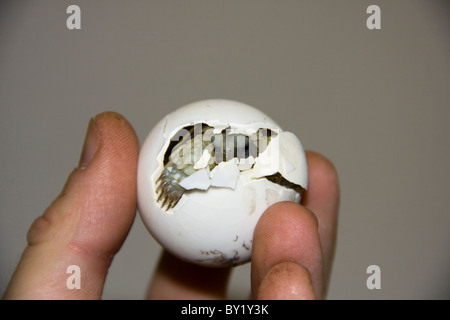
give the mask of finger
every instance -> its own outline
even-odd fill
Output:
[[[339,181],[335,167],[330,161],[318,153],[312,152],[306,152],[307,160],[309,181],[307,189],[302,198],[302,204],[314,212],[319,222],[319,233],[322,246],[324,263],[324,283],[327,284],[330,276],[336,241],[337,225],[340,197]]]
[[[27,237],[28,245],[24,252],[3,298],[16,299],[88,299],[101,297],[104,281],[113,256],[120,248],[133,222],[136,210],[136,174],[139,145],[135,132],[127,121],[119,114],[108,112],[99,115],[92,119],[89,125],[79,165],[70,175],[61,193],[41,217],[37,218],[29,230]],[[77,265],[80,289],[70,289],[67,280],[73,274],[68,274],[68,266]]]
[[[292,203],[288,205],[284,203],[274,205],[266,211],[260,220],[255,230],[252,260],[252,291],[254,297],[276,298],[283,294],[284,299],[290,296],[295,299],[299,298],[324,297],[330,273],[335,243],[337,218],[339,203],[339,186],[336,171],[331,162],[317,153],[307,152],[309,183],[308,189],[303,196],[302,203],[311,209],[305,208]],[[283,284],[290,286],[281,291]],[[293,265],[285,262],[295,262],[297,266]],[[318,229],[314,227],[314,222],[318,225]],[[323,246],[323,258],[321,254]]]
[[[313,298],[322,298],[323,286],[323,275],[322,254],[316,218],[305,208],[297,203],[289,202],[280,202],[269,207],[261,217],[254,231],[251,273],[252,273],[252,291],[253,297],[258,298],[278,297],[282,296],[286,299]]]
[[[185,262],[180,260],[164,250],[152,281],[149,286],[147,294],[147,299],[163,299],[184,300],[189,299],[193,300],[220,299],[225,299],[228,280],[230,272],[230,268],[208,268]]]
[[[310,275],[307,269],[299,264],[292,262],[281,262],[272,267],[267,273],[261,282],[258,291],[257,298],[261,300],[310,300],[315,299],[314,289],[312,285]]]

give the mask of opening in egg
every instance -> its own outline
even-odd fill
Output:
[[[270,151],[277,157],[259,157],[266,151],[279,133],[266,128],[260,128],[251,133],[246,133],[229,127],[218,129],[203,123],[183,127],[173,136],[165,152],[163,160],[163,169],[156,182],[157,201],[162,208],[166,207],[166,211],[176,206],[182,196],[191,190],[207,190],[211,187],[229,188],[234,189],[241,172],[251,170],[261,162],[266,160],[266,167],[275,166],[269,160],[273,158],[278,162],[278,155],[277,150]],[[264,179],[293,190],[300,194],[304,191],[302,187],[287,180],[279,172],[275,171],[262,176],[255,176],[251,179]]]

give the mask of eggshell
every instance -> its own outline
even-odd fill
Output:
[[[163,247],[176,256],[184,260],[206,266],[219,267],[242,264],[249,261],[251,256],[253,231],[262,213],[271,205],[280,201],[300,201],[300,194],[293,190],[269,181],[264,177],[278,172],[289,181],[307,188],[307,171],[305,155],[301,143],[293,134],[283,131],[275,122],[262,112],[250,106],[236,101],[224,100],[204,100],[187,105],[169,114],[156,125],[143,143],[140,154],[138,169],[138,207],[141,218],[151,234]],[[278,134],[272,138],[265,151],[258,156],[252,169],[244,166],[240,172],[236,164],[231,166],[223,162],[212,170],[200,169],[190,179],[182,182],[194,188],[184,193],[175,207],[166,211],[157,200],[156,181],[164,168],[164,155],[172,137],[181,129],[197,123],[203,123],[214,127],[214,133],[220,133],[225,127],[236,133],[251,134],[257,132],[261,128],[271,129]],[[204,160],[209,159],[207,155],[203,154]],[[197,162],[199,167],[205,162]]]

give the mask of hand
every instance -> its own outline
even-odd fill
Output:
[[[136,211],[136,176],[139,145],[135,132],[129,123],[119,114],[108,112],[97,116],[90,122],[78,168],[71,173],[61,193],[38,219],[34,221],[27,234],[27,246],[4,294],[4,299],[97,299],[101,298],[106,275],[113,258],[123,243],[133,223]],[[309,172],[309,189],[305,194],[301,205],[286,202],[275,204],[264,213],[255,229],[252,260],[252,298],[273,299],[323,298],[330,273],[334,247],[339,199],[338,181],[334,167],[323,157],[315,153],[307,153]],[[210,269],[183,262],[164,251],[148,290],[147,298],[160,299],[224,299],[230,268]],[[66,272],[69,265],[79,265],[82,277],[81,289],[69,290],[65,282],[69,276]],[[210,282],[203,279],[215,279]]]

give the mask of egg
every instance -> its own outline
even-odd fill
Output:
[[[269,206],[280,201],[291,201],[300,202],[302,193],[307,187],[307,164],[302,144],[293,133],[283,131],[278,124],[258,109],[241,102],[215,99],[196,102],[184,106],[169,114],[152,129],[142,145],[139,157],[137,183],[139,213],[144,224],[155,239],[168,251],[182,260],[209,267],[223,267],[247,263],[251,259],[253,231],[260,217]]]

